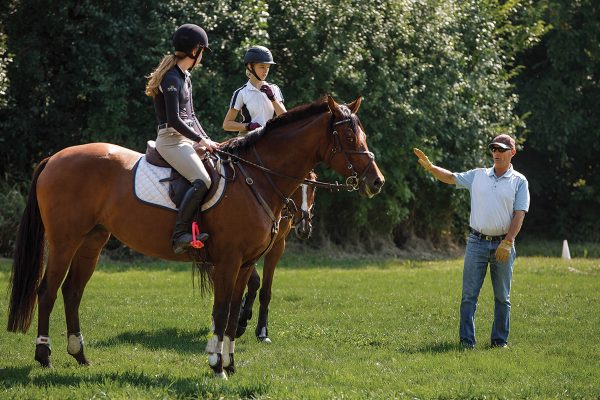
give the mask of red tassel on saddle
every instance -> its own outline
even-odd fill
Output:
[[[195,220],[192,224],[192,241],[190,242],[190,246],[196,249],[200,249],[204,247],[204,243],[201,241],[196,239],[196,237],[200,235],[199,227],[196,221],[195,223]]]

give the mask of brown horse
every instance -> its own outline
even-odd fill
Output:
[[[264,343],[272,343],[268,335],[268,315],[272,285],[275,269],[286,247],[286,238],[293,227],[299,239],[308,239],[312,232],[312,210],[315,198],[315,186],[303,184],[291,195],[296,207],[296,212],[281,221],[279,231],[269,252],[265,253],[264,260],[262,289],[259,275],[255,267],[248,281],[247,292],[243,297],[236,334],[236,338],[242,336],[245,332],[248,322],[252,317],[252,309],[257,293],[260,287],[260,305],[257,326],[255,332],[257,339]],[[317,177],[313,171],[306,178],[314,181]]]
[[[30,326],[37,299],[38,303],[38,336],[36,342],[35,359],[43,366],[50,366],[49,320],[61,283],[65,309],[69,352],[81,365],[89,363],[84,354],[79,317],[79,307],[85,287],[93,273],[101,250],[111,234],[131,248],[146,255],[169,260],[184,261],[191,259],[191,254],[174,255],[171,246],[171,236],[176,216],[175,212],[144,204],[135,198],[132,190],[133,167],[142,154],[108,143],[94,143],[64,149],[41,162],[34,173],[27,204],[19,228],[10,284],[11,293],[8,317],[8,330],[26,332]],[[208,360],[217,377],[226,378],[224,367],[230,372],[234,371],[234,340],[243,292],[252,269],[243,267],[253,265],[271,244],[281,212],[288,198],[317,163],[323,162],[347,178],[347,183],[369,198],[380,192],[384,180],[366,143],[366,136],[356,114],[361,102],[359,98],[347,106],[338,104],[329,96],[326,101],[301,106],[270,121],[263,130],[231,141],[222,149],[256,164],[236,163],[237,176],[243,175],[246,179],[237,179],[229,184],[224,197],[217,206],[203,214],[203,229],[210,234],[207,251],[214,266],[209,275],[213,288],[213,316],[214,335],[207,345]],[[259,163],[278,174],[268,175],[255,166]],[[47,266],[43,266],[45,243],[47,247]]]

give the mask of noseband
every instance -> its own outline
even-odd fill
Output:
[[[348,150],[343,147],[341,139],[336,127],[345,124],[349,124],[354,135],[351,139],[348,135],[347,140],[356,140],[353,138],[358,136],[355,127],[355,122],[352,117],[352,114],[348,117],[339,121],[335,121],[332,116],[330,132],[332,131],[333,141],[329,157],[327,162],[330,166],[334,156],[338,154],[343,154],[348,168],[351,172],[351,174],[346,180],[348,191],[355,191],[359,189],[359,185],[362,180],[364,180],[366,173],[375,161],[374,153],[367,151]],[[369,164],[365,167],[361,174],[359,175],[353,165],[348,154],[352,154],[368,156],[370,160]]]
[[[305,221],[308,223],[312,223],[312,207],[313,209],[312,205],[309,210],[305,210],[301,208],[297,210],[299,212],[294,213],[292,219],[292,228]]]

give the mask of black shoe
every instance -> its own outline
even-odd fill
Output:
[[[181,235],[177,238],[174,238],[172,242],[172,247],[175,254],[180,254],[185,252],[191,247],[191,243],[193,239],[193,235],[186,233]],[[209,238],[208,234],[203,232],[199,234],[195,239],[204,242]]]
[[[193,239],[191,232],[192,220],[195,214],[198,212],[203,199],[209,188],[200,180],[195,180],[184,196],[179,208],[172,237],[172,246],[173,250],[176,254],[180,254],[188,250]],[[208,239],[208,233],[200,233],[196,239],[203,242]]]
[[[474,350],[475,348],[475,344],[473,343],[462,340],[460,342],[461,347],[466,350]]]

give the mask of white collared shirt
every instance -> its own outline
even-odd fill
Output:
[[[489,168],[480,168],[460,173],[454,173],[457,188],[465,188],[470,191],[471,197],[470,227],[486,235],[496,236],[503,235],[507,233],[515,211],[520,210],[527,212],[529,208],[530,198],[528,187],[528,182],[524,175],[514,170],[512,166],[500,177],[496,177],[493,167]]]
[[[248,81],[245,85],[234,92],[229,107],[242,112],[243,123],[256,122],[265,127],[267,121],[271,119],[275,116],[275,110],[272,103],[265,94],[255,87]],[[277,85],[268,83],[275,97],[275,99],[283,103],[284,101],[281,91]]]

